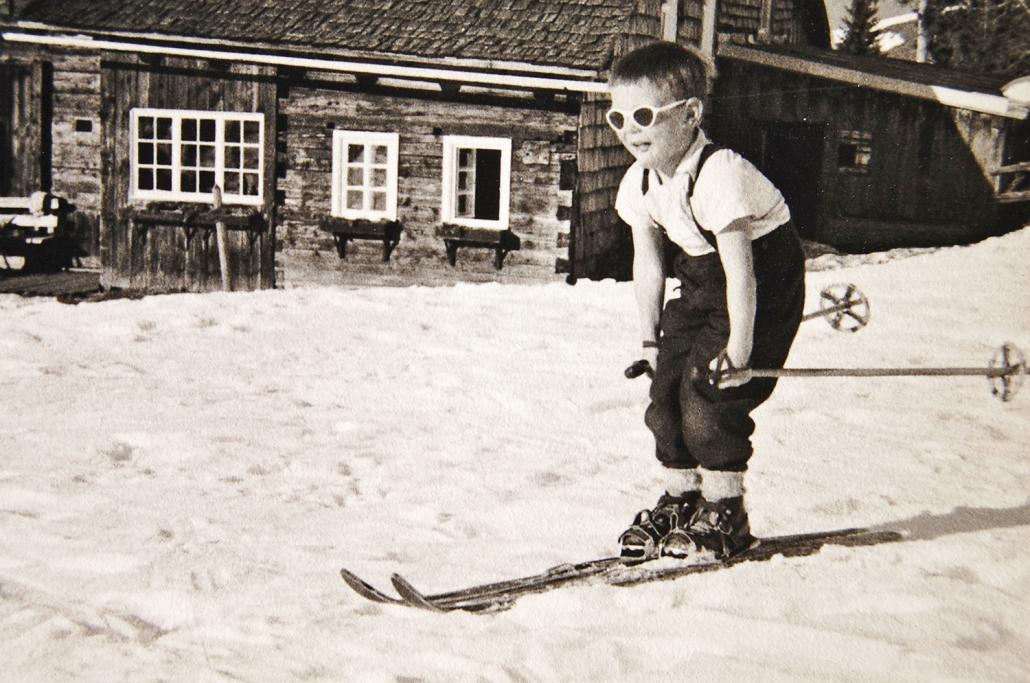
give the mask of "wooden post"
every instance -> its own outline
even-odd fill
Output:
[[[716,21],[717,23],[718,0],[704,0],[702,8],[702,24],[700,48],[701,52],[709,58],[714,59],[716,50],[717,32]]]
[[[757,35],[758,42],[770,42],[772,30],[772,22],[773,4],[772,0],[762,0],[760,12],[760,23]]]
[[[661,11],[662,15],[662,40],[673,42],[678,42],[679,8],[679,0],[664,0]]]
[[[925,63],[929,62],[929,33],[927,29],[927,14],[929,10],[929,5],[928,0],[918,0],[917,5],[917,25],[916,48],[916,61],[920,63]]]
[[[231,283],[227,232],[224,221],[218,219],[215,224],[216,235],[221,277],[223,291],[232,291]],[[222,199],[220,185],[213,186],[213,207],[216,212],[222,210]]]

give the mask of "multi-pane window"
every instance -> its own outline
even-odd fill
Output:
[[[333,144],[334,148],[333,181],[331,203],[333,215],[351,219],[396,220],[397,206],[397,174],[399,135],[395,133],[386,133],[336,130],[334,134]]]
[[[507,138],[494,138],[459,136],[448,136],[443,139],[442,221],[473,227],[507,228],[510,185],[511,141]]]
[[[176,200],[208,203],[212,201],[213,187],[220,186],[224,203],[259,205],[262,201],[263,171],[263,118],[262,114],[148,109],[133,109],[131,122],[133,145],[131,159],[132,184],[130,194],[133,199]]]
[[[869,132],[845,130],[840,130],[838,138],[838,168],[839,172],[863,173],[868,172],[872,156],[872,136]]]

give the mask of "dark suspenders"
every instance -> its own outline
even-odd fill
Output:
[[[725,148],[713,143],[708,143],[702,148],[699,159],[695,176],[690,185],[687,195],[688,204],[690,204],[692,199],[693,193],[701,174],[701,171],[705,163],[712,154]],[[693,211],[691,206],[693,217],[701,235],[713,248],[718,249],[715,234],[707,230],[701,225]],[[644,168],[642,176],[642,182],[641,186],[642,194],[647,194],[649,187],[649,173],[650,169]],[[666,229],[662,227],[663,231]]]

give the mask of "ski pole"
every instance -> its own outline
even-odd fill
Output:
[[[820,293],[820,308],[802,316],[802,322],[824,317],[834,329],[839,331],[856,332],[868,324],[870,316],[870,308],[868,300],[854,284],[846,283],[837,283],[824,288]],[[631,364],[624,372],[625,378],[634,379],[645,374],[653,378],[653,369],[646,360],[641,359]]]
[[[939,377],[958,376],[981,376],[989,378],[992,388],[992,394],[1004,401],[1010,401],[1019,389],[1027,372],[1027,367],[1024,355],[1014,344],[1006,343],[997,349],[987,367],[867,368],[776,368],[772,369],[734,368],[718,369],[714,372],[701,368],[691,368],[691,380],[703,379],[717,388],[724,379],[782,378],[862,377],[935,376]]]

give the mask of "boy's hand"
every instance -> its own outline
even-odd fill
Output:
[[[641,358],[649,363],[650,367],[653,368],[657,367],[658,347],[644,347],[642,350]]]
[[[720,354],[709,363],[709,371],[710,383],[718,389],[725,389],[740,386],[749,382],[751,378],[750,373],[744,372],[730,376],[722,374],[731,370],[747,370],[747,359],[738,363],[733,357],[732,353],[725,349]]]

